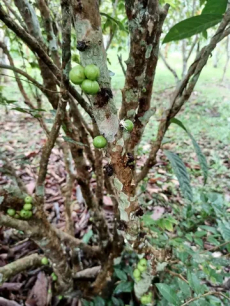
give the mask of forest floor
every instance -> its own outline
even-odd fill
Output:
[[[204,70],[195,92],[178,117],[190,131],[200,146],[207,158],[209,169],[209,176],[207,184],[203,187],[203,177],[192,144],[186,133],[176,125],[171,126],[166,136],[164,148],[180,154],[189,172],[195,196],[197,191],[202,190],[221,193],[230,207],[230,84],[230,73],[224,82],[220,82],[223,64],[217,69],[213,69],[211,61]],[[25,183],[30,194],[34,192],[39,165],[39,159],[42,145],[44,145],[46,138],[36,119],[28,114],[10,109],[16,105],[23,108],[22,100],[14,83],[10,77],[10,83],[4,84],[3,95],[18,102],[9,107],[7,113],[5,108],[0,106],[0,161],[3,155],[14,164],[18,174]],[[167,203],[183,202],[179,189],[179,184],[168,163],[162,151],[158,158],[158,162],[155,168],[151,169],[148,180],[140,185],[141,199],[143,205],[148,206],[154,204],[166,208]],[[66,175],[61,152],[55,147],[51,155],[46,182],[46,198],[45,209],[48,219],[59,228],[65,229],[65,218],[62,191],[66,181]],[[160,61],[158,69],[152,102],[153,106],[158,107],[155,116],[150,120],[138,150],[138,168],[142,165],[149,151],[151,141],[155,136],[157,123],[163,110],[167,105],[174,83],[173,78]],[[39,305],[39,301],[35,304],[32,295],[38,296],[44,289],[38,279],[44,276],[39,269],[17,275],[7,283],[0,287],[0,296],[19,302],[26,301],[28,306]],[[37,251],[36,245],[21,236],[17,231],[0,229],[0,266]],[[76,237],[83,238],[91,228],[89,221],[89,217],[86,207],[79,203],[78,187],[73,190],[74,211],[73,216]],[[118,108],[120,102],[121,94],[120,90],[125,82],[114,52],[110,54],[112,66],[108,68],[116,74],[112,79],[114,94]],[[104,200],[105,213],[109,222],[112,220],[112,204],[110,199],[105,193]],[[46,110],[44,114],[47,124],[52,123],[54,113],[43,105]],[[0,185],[4,186],[9,183],[8,176],[0,171]],[[92,189],[96,181],[92,173]],[[59,303],[57,298],[52,306]]]

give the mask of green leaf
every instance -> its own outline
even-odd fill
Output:
[[[203,240],[200,238],[194,238],[194,242],[201,247],[203,247]]]
[[[201,284],[200,280],[198,278],[195,273],[190,273],[188,270],[187,277],[190,287],[195,291],[196,294],[203,294],[205,290],[205,287],[202,285]]]
[[[199,146],[196,141],[192,135],[187,129],[181,121],[175,118],[174,118],[170,120],[170,123],[174,123],[181,127],[188,135],[192,141],[193,146],[195,150],[197,157],[203,173],[204,179],[204,184],[206,184],[208,176],[208,167],[206,158],[202,152]]]
[[[207,0],[207,2],[202,12],[202,14],[224,14],[226,10],[227,6],[228,0]]]
[[[171,220],[165,219],[164,220],[164,228],[168,231],[173,232],[174,228],[173,230],[173,224],[169,221]]]
[[[123,282],[120,282],[117,286],[114,291],[114,294],[119,294],[123,292],[132,292],[133,288],[133,283],[131,282],[127,282],[121,281]]]
[[[115,268],[114,271],[116,275],[120,280],[125,281],[127,280],[127,276],[126,273],[119,269]]]
[[[188,38],[196,34],[198,34],[214,26],[219,23],[222,19],[222,15],[218,14],[203,14],[201,15],[192,17],[182,21],[172,27],[165,37],[163,41],[163,44],[168,42],[181,40],[185,38]]]
[[[105,13],[101,12],[100,11],[100,15],[107,17],[108,19],[112,21],[118,26],[120,30],[125,32],[128,33],[128,32],[122,23],[123,22],[121,22],[118,20]]]
[[[156,285],[161,294],[166,300],[174,305],[180,305],[180,301],[177,296],[175,291],[169,286],[167,284],[159,283],[157,284]]]
[[[105,306],[105,300],[99,296],[97,296],[94,300],[94,305],[97,306]]]
[[[178,283],[181,290],[183,294],[185,299],[189,298],[190,296],[191,298],[191,290],[188,284],[182,280],[180,279],[178,279]]]
[[[218,221],[218,229],[222,236],[226,242],[229,241],[230,241],[230,227],[229,223],[223,220],[222,222],[218,220],[217,223]]]
[[[192,202],[193,200],[192,187],[191,189],[190,181],[186,168],[183,162],[178,155],[170,151],[166,150],[165,149],[165,154],[169,160],[176,175],[178,179],[180,186],[180,187],[185,198]]]

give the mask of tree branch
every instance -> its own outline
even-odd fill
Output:
[[[169,64],[166,59],[161,52],[160,50],[159,52],[159,57],[161,58],[165,65],[168,69],[173,75],[176,80],[176,84],[177,83],[179,82],[179,78],[176,72]]]
[[[134,149],[138,144],[144,131],[144,129],[150,118],[153,112],[150,108],[151,97],[156,67],[158,60],[159,44],[162,31],[162,26],[167,14],[167,7],[165,10],[160,7],[158,1],[155,0],[151,1],[133,1],[126,1],[126,12],[129,22],[131,30],[131,42],[129,58],[127,64],[125,87],[122,91],[122,106],[120,112],[120,119],[127,118],[135,121],[135,124],[131,139],[129,140],[128,151],[132,153]],[[142,14],[143,10],[145,10],[146,14]],[[137,25],[133,28],[132,24],[136,24]]]
[[[17,24],[14,20],[7,15],[3,9],[2,5],[0,3],[0,18],[7,26],[10,29],[31,49],[31,51],[35,53],[44,63],[50,70],[57,79],[57,80],[61,81],[61,73],[59,69],[54,65],[52,61],[47,54],[40,45],[36,39],[19,26]],[[73,86],[69,85],[69,90],[71,94],[79,103],[86,112],[92,117],[92,113],[90,105],[87,103],[75,89]],[[52,101],[53,97],[54,96],[50,97],[52,103]]]
[[[153,142],[149,156],[143,167],[141,172],[136,179],[136,183],[138,183],[147,175],[150,168],[155,164],[156,160],[156,155],[161,146],[162,141],[170,123],[170,119],[174,118],[184,104],[190,97],[198,80],[202,70],[206,64],[208,60],[210,55],[216,46],[224,37],[225,30],[228,25],[230,21],[230,9],[228,9],[221,22],[218,29],[208,45],[201,50],[198,54],[194,62],[190,67],[186,76],[184,77],[179,86],[175,91],[172,99],[170,103],[170,107],[166,110],[161,120],[158,130],[156,141]]]
[[[13,262],[2,267],[0,267],[0,284],[4,283],[6,281],[19,273],[32,268],[36,268],[40,266],[42,266],[41,260],[43,256],[37,254],[33,254],[26,257],[22,258],[21,258]]]

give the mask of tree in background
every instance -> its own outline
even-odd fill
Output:
[[[208,43],[198,52],[195,59],[172,94],[168,106],[162,113],[148,157],[141,169],[136,166],[139,145],[146,126],[156,110],[151,100],[163,26],[170,9],[170,2],[174,6],[180,3],[170,1],[146,0],[137,1],[131,0],[110,2],[90,0],[80,1],[74,0],[50,1],[4,0],[0,5],[1,26],[10,41],[10,48],[1,40],[0,47],[8,58],[9,65],[1,64],[0,68],[12,70],[28,112],[36,118],[47,136],[47,140],[42,149],[35,193],[32,198],[27,196],[27,190],[8,159],[3,156],[4,168],[14,177],[15,187],[0,188],[1,215],[0,224],[23,231],[24,235],[34,241],[42,251],[44,255],[33,255],[22,258],[1,268],[0,273],[2,282],[23,270],[49,263],[52,269],[51,275],[55,294],[83,299],[86,305],[124,305],[124,301],[134,305],[153,305],[156,301],[157,305],[185,305],[211,296],[219,303],[230,299],[226,294],[210,290],[205,284],[201,285],[198,276],[192,271],[186,271],[186,260],[181,253],[191,256],[185,249],[180,253],[182,240],[170,240],[170,236],[157,232],[149,215],[144,213],[139,201],[139,187],[156,163],[157,153],[161,150],[164,138],[170,124],[178,124],[191,138],[204,174],[204,181],[208,180],[206,160],[194,138],[182,123],[175,117],[190,97],[203,69],[216,46],[230,33],[230,10],[227,6],[227,0],[215,1],[211,0],[199,2],[200,14],[184,20],[173,26],[164,38],[163,43],[195,37],[211,27],[218,25],[215,33]],[[65,232],[56,228],[49,223],[44,212],[45,182],[50,155],[55,143],[63,152],[67,176],[65,196],[66,224]],[[118,33],[129,32],[129,57],[124,68],[125,80],[119,112],[114,102],[110,73],[108,69],[106,52],[116,35],[121,41],[126,38]],[[90,220],[95,238],[93,244],[75,238],[71,216],[71,195],[76,180],[90,215]],[[165,155],[171,163],[180,183],[181,190],[187,202],[183,218],[191,218],[193,195],[185,165],[177,154],[164,150]],[[106,191],[113,203],[113,228],[109,229],[103,211],[103,196]],[[50,129],[42,116],[41,102],[44,96],[55,111],[55,119]],[[128,268],[122,268],[121,257],[131,253],[139,254],[139,261]],[[22,57],[23,70],[16,66],[11,48],[17,43],[19,47],[18,51]],[[170,232],[177,221],[171,217],[161,220],[160,228]],[[42,81],[25,71],[28,64],[40,70]],[[93,191],[90,184],[91,177],[89,168],[96,172],[96,187]],[[80,63],[75,74],[71,78],[71,50],[73,61]],[[92,265],[83,266],[78,253],[81,257],[90,258]],[[21,76],[28,80],[32,89],[29,93],[21,80]],[[110,35],[104,48],[102,30]],[[227,231],[227,221],[221,225],[222,231]],[[1,97],[1,103],[12,103]],[[178,284],[171,281],[174,277],[178,278]],[[65,142],[59,135],[63,130]],[[119,12],[125,17],[121,22]],[[116,279],[120,280],[119,285],[115,284]],[[181,294],[175,294],[180,289]],[[121,294],[128,293],[128,297]],[[73,82],[81,87],[74,86]]]

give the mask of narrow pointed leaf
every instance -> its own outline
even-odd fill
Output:
[[[203,173],[204,180],[204,184],[206,184],[208,176],[208,166],[206,158],[202,152],[200,147],[193,136],[192,135],[183,124],[181,121],[175,118],[174,118],[169,122],[177,124],[179,126],[185,131],[192,141],[193,146],[197,156],[201,169]]]
[[[178,155],[170,151],[166,150],[164,152],[170,162],[174,172],[178,179],[180,186],[182,192],[185,198],[192,202],[193,200],[192,187],[191,189],[190,181],[186,168],[183,162]]]

